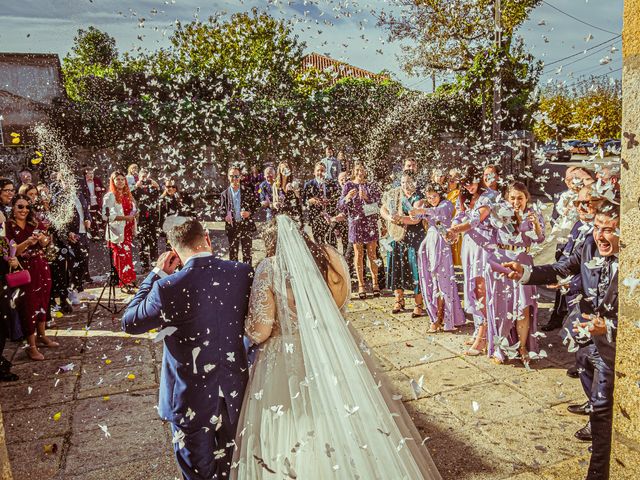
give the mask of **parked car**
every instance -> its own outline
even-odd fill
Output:
[[[604,144],[604,150],[605,154],[620,155],[621,153],[621,140],[611,139],[607,140]]]
[[[585,141],[576,141],[570,149],[571,154],[578,154],[587,155],[595,153],[597,149],[597,145],[591,142]]]
[[[561,146],[559,147],[556,143],[552,142],[547,144],[542,147],[542,151],[546,160],[552,161],[571,161],[571,152]]]

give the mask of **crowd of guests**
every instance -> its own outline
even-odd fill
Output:
[[[542,332],[557,329],[570,351],[576,351],[576,363],[566,374],[581,380],[586,396],[584,404],[568,406],[571,413],[590,416],[588,424],[576,433],[577,439],[594,442],[588,479],[608,478],[617,306],[617,256],[619,248],[619,166],[612,164],[597,166],[595,172],[580,166],[567,168],[565,179],[567,190],[557,196],[549,230],[539,201],[534,203],[524,182],[504,180],[498,165],[468,166],[462,171],[453,169],[446,173],[437,170],[425,176],[414,160],[406,160],[401,176],[384,189],[370,178],[364,164],[355,162],[347,166],[327,148],[327,157],[314,165],[313,178],[299,183],[287,161],[265,169],[262,177],[255,169],[246,177],[234,166],[229,171],[230,188],[223,193],[222,202],[229,240],[231,259],[238,260],[238,245],[242,245],[244,262],[251,262],[251,241],[255,228],[254,213],[263,208],[268,219],[282,212],[309,226],[315,242],[341,246],[355,278],[358,298],[378,297],[384,288],[394,294],[393,314],[407,311],[406,292],[413,292],[412,318],[428,317],[430,334],[454,332],[472,318],[475,330],[464,354],[472,356],[486,355],[496,365],[517,360],[530,369],[533,360],[545,357],[537,342]],[[556,290],[556,300],[550,321],[539,327],[537,284]],[[534,267],[533,252],[544,242],[557,242],[556,263]]]
[[[455,332],[471,319],[475,330],[464,355],[485,355],[496,364],[517,360],[530,369],[531,361],[544,356],[537,343],[541,332],[560,328],[562,338],[576,354],[576,365],[566,373],[581,380],[587,398],[583,404],[569,406],[570,412],[591,417],[589,423],[575,435],[594,444],[588,479],[607,478],[610,443],[617,307],[617,257],[619,249],[619,169],[615,164],[598,167],[596,173],[583,167],[568,167],[564,179],[568,189],[557,196],[550,230],[538,202],[534,203],[524,182],[504,180],[498,165],[488,164],[425,174],[414,160],[407,160],[400,175],[386,187],[373,180],[364,164],[350,161],[330,148],[305,182],[295,177],[291,163],[283,161],[260,172],[254,165],[248,173],[233,165],[227,170],[228,187],[220,193],[220,218],[224,219],[230,259],[251,264],[257,216],[268,219],[283,213],[308,226],[316,243],[334,245],[347,260],[360,299],[380,296],[385,288],[394,295],[392,314],[407,312],[407,292],[412,293],[411,317],[429,319],[428,333]],[[54,348],[60,346],[44,333],[52,311],[68,312],[83,292],[83,283],[89,280],[88,247],[90,239],[106,240],[122,291],[129,294],[137,289],[133,255],[134,237],[140,254],[140,268],[148,271],[158,254],[158,237],[171,218],[194,216],[193,200],[170,178],[162,186],[134,163],[124,172],[114,171],[105,185],[87,166],[76,190],[57,177],[50,185],[34,184],[30,171],[21,171],[17,182],[0,178],[0,220],[2,224],[0,270],[3,279],[1,303],[0,354],[7,339],[26,339],[26,352],[32,360],[44,360],[40,347]],[[536,285],[545,285],[557,291],[550,322],[539,327]],[[53,223],[48,215],[65,192],[73,189],[74,217],[64,227]],[[538,244],[557,241],[556,263],[535,267],[532,254]],[[7,275],[21,268],[29,272],[31,282],[10,287]],[[0,380],[15,380],[8,361],[0,357]]]

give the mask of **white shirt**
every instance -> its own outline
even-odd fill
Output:
[[[188,257],[184,263],[185,267],[188,262],[189,262],[193,259],[197,258],[201,258],[208,257],[214,255],[210,252],[201,252]],[[157,267],[156,267],[151,271],[160,277],[161,279],[169,275],[161,269]]]
[[[74,201],[76,210],[78,213],[80,219],[79,222],[79,233],[81,234],[85,234],[87,233],[84,221],[84,214],[83,210],[82,205],[77,195],[74,195]]]
[[[93,206],[97,205],[97,198],[95,192],[95,185],[93,181],[87,181],[87,185],[90,195],[90,205]]]

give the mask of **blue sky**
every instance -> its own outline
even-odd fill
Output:
[[[376,25],[376,20],[370,11],[396,8],[391,0],[127,0],[18,0],[3,4],[0,19],[0,50],[7,52],[33,52],[66,54],[72,46],[77,29],[94,25],[116,37],[120,51],[142,48],[150,50],[166,45],[175,20],[188,21],[196,16],[203,19],[217,12],[235,13],[256,6],[277,17],[290,19],[299,38],[307,43],[307,51],[316,51],[376,72],[386,68],[407,86],[428,91],[432,88],[430,79],[410,77],[403,73],[398,58],[399,44],[387,42],[387,33]],[[577,53],[574,57],[545,68],[543,82],[557,80],[571,83],[580,76],[592,74],[620,78],[621,63],[621,39],[608,41],[616,35],[601,30],[619,33],[622,27],[623,0],[546,0],[519,31],[533,55],[549,63]],[[586,25],[568,16],[570,15],[592,25]],[[580,53],[603,42],[602,46]]]

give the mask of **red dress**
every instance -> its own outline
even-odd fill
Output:
[[[132,244],[134,232],[134,221],[127,221],[125,225],[123,243],[117,244],[109,242],[109,246],[113,249],[113,258],[114,264],[119,276],[120,281],[119,286],[122,287],[136,282],[136,274],[134,268],[132,250]],[[133,210],[133,203],[129,196],[123,195],[121,201],[124,215],[129,216]]]
[[[30,335],[36,333],[36,322],[46,322],[49,306],[52,283],[50,268],[43,247],[38,243],[27,248],[18,258],[23,268],[29,271],[31,282],[21,287],[23,294],[18,297],[18,310],[25,334]],[[40,221],[37,226],[28,223],[23,230],[15,221],[8,221],[7,226],[7,240],[13,239],[18,245],[28,239],[36,229],[46,232],[46,226]]]

